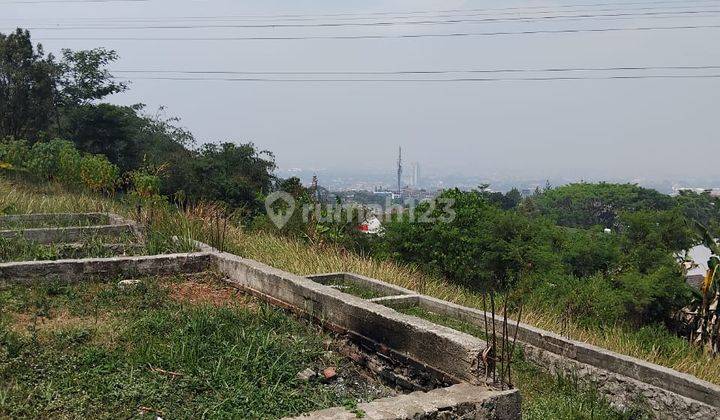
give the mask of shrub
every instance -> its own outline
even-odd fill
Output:
[[[48,142],[38,142],[32,145],[25,163],[25,166],[31,175],[41,180],[62,180],[62,174],[66,174],[72,171],[71,166],[77,163],[77,159],[72,159],[79,155],[73,144],[63,140],[56,139]],[[62,157],[66,160],[61,161]]]
[[[0,161],[14,168],[19,168],[23,167],[29,156],[30,150],[26,141],[7,139],[0,142]]]
[[[506,211],[493,204],[482,191],[463,192],[455,190],[443,193],[440,197],[454,199],[455,220],[429,223],[412,222],[407,214],[385,225],[386,232],[376,253],[383,256],[418,265],[428,271],[441,274],[453,281],[477,289],[508,289],[515,303],[522,301],[559,313],[567,313],[585,323],[608,325],[625,322],[635,325],[667,321],[671,312],[689,302],[691,293],[673,256],[674,248],[692,243],[681,215],[673,211],[642,211],[624,214],[619,219],[620,231],[607,234],[598,228],[586,229],[556,226],[544,218],[529,217],[517,211]],[[416,214],[428,210],[427,205],[418,209]],[[440,217],[439,210],[430,215]]]
[[[618,236],[607,234],[601,231],[588,231],[580,229],[564,229],[564,238],[561,249],[562,260],[568,273],[578,277],[590,276],[599,272],[606,274],[610,272],[612,268],[616,267],[622,256]]]
[[[517,212],[502,210],[490,203],[480,191],[464,192],[453,190],[441,194],[440,199],[454,201],[453,209],[456,213],[453,220],[443,220],[444,209],[438,207],[432,212],[429,204],[420,205],[414,213],[418,215],[428,212],[434,222],[427,223],[411,221],[407,214],[385,225],[386,232],[379,253],[407,262],[416,264],[478,289],[499,289],[511,286],[514,280],[530,272],[545,272],[557,270],[561,266],[556,250],[559,240],[558,231],[544,219],[531,219]]]
[[[80,162],[80,175],[83,185],[92,191],[97,192],[109,192],[113,191],[118,179],[119,170],[117,166],[109,162],[105,156],[101,155],[85,155]]]
[[[625,319],[627,296],[623,291],[615,288],[605,276],[599,274],[581,278],[570,275],[561,275],[535,282],[537,286],[527,289],[531,292],[526,296],[529,307],[538,308],[555,313],[564,317],[566,321],[571,319],[585,325],[613,325]]]

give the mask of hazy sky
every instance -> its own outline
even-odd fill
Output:
[[[119,104],[146,103],[150,111],[166,105],[168,115],[178,116],[200,141],[251,141],[274,152],[281,167],[385,170],[393,165],[399,144],[403,146],[408,161],[420,161],[426,169],[482,176],[491,173],[537,176],[555,174],[633,177],[718,176],[720,78],[704,78],[465,82],[257,82],[138,80],[151,74],[119,74],[133,81],[131,91],[110,99]],[[113,70],[257,71],[262,72],[334,71],[379,71],[720,65],[720,28],[372,39],[228,40],[106,40],[111,37],[168,38],[323,36],[475,33],[578,29],[720,25],[720,1],[684,1],[632,0],[618,6],[619,0],[531,1],[334,1],[324,0],[302,1],[172,0],[124,1],[0,0],[0,16],[3,33],[13,27],[100,26],[96,29],[32,30],[48,51],[103,46],[117,50],[122,57]],[[128,26],[186,25],[297,24],[422,21],[532,17],[613,13],[614,17],[477,22],[376,26],[324,27],[121,29]],[[672,70],[552,73],[517,73],[381,76],[400,78],[483,78],[683,74],[720,74],[720,67],[708,70]],[[268,75],[190,75],[154,74],[163,77],[305,78],[318,76]],[[89,40],[49,39],[61,38],[96,38]],[[399,12],[390,16],[376,12]],[[362,76],[321,76],[369,78]]]

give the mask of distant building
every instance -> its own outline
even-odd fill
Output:
[[[417,188],[420,184],[420,166],[418,162],[415,162],[413,165],[412,172],[412,176],[411,185]]]
[[[373,215],[359,225],[358,228],[361,232],[369,234],[378,234],[382,232],[382,226],[381,222],[377,217]]]
[[[688,252],[689,261],[684,262],[684,266],[686,273],[686,281],[694,289],[699,290],[701,285],[703,282],[708,269],[708,261],[712,254],[711,250],[707,247],[703,245],[699,245],[690,249]]]
[[[706,193],[713,197],[720,197],[720,188],[710,188],[688,187],[678,187],[673,189],[673,195],[677,195],[683,192],[693,192],[698,194],[702,194]]]

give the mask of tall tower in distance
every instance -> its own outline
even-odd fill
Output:
[[[399,152],[397,164],[397,188],[398,194],[402,194],[402,170],[403,172],[402,163],[402,149],[403,148],[399,147]]]

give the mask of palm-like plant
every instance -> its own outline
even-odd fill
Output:
[[[705,347],[714,355],[720,351],[720,339],[719,335],[720,325],[720,285],[717,278],[720,277],[720,247],[707,228],[699,222],[695,222],[696,227],[704,245],[710,249],[711,255],[708,261],[708,268],[700,290],[702,299],[696,313],[694,324],[692,340],[697,344]]]

